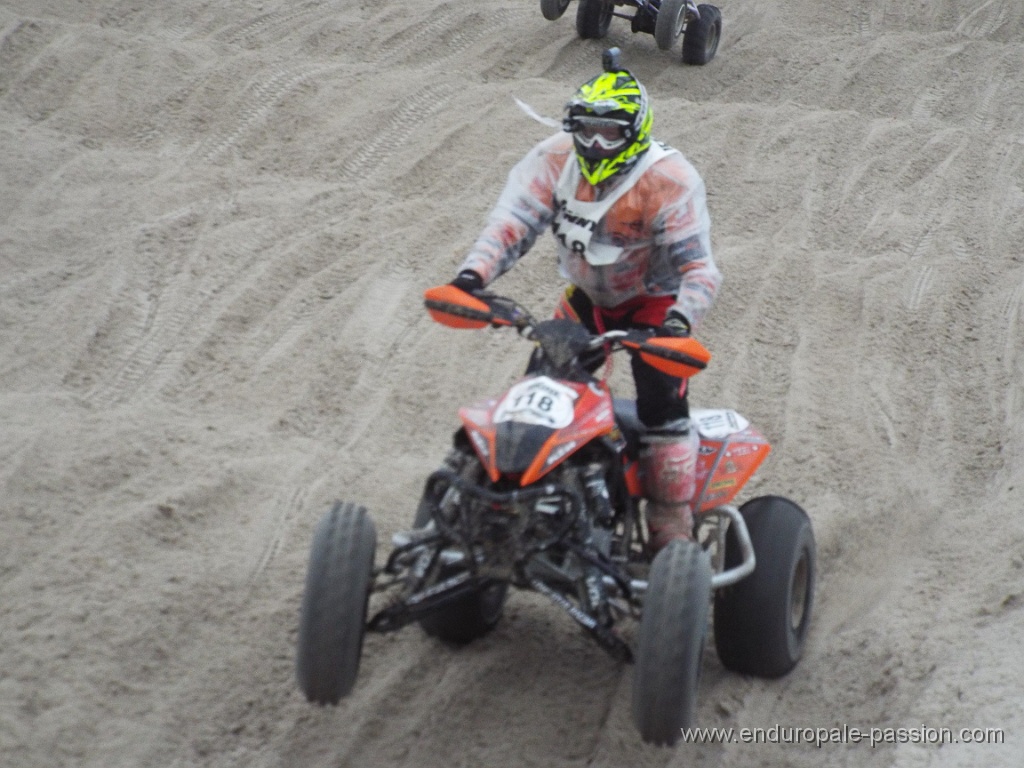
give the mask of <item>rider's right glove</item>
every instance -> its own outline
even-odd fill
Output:
[[[691,326],[688,320],[682,314],[670,309],[660,329],[661,335],[675,337],[689,337],[691,333]]]
[[[484,284],[483,278],[477,273],[471,270],[464,270],[449,284],[473,295],[474,292],[483,288]]]

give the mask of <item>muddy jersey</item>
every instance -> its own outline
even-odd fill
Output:
[[[556,239],[560,274],[582,289],[598,307],[611,308],[641,296],[675,296],[673,307],[697,326],[710,307],[722,279],[712,257],[709,219],[704,183],[695,169],[678,151],[654,143],[631,171],[616,176],[610,183],[594,187],[581,178],[570,133],[561,132],[536,145],[509,173],[507,183],[483,230],[460,268],[478,272],[487,284],[511,268],[532,247],[541,231],[550,227]]]

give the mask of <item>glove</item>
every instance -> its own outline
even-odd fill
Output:
[[[478,274],[471,270],[464,270],[458,274],[458,276],[449,284],[471,294],[483,288],[484,284],[483,278]]]
[[[691,327],[690,323],[685,316],[673,310],[669,310],[663,323],[660,328],[660,335],[681,338],[689,337],[691,333]]]

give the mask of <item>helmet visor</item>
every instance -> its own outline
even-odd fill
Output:
[[[631,124],[627,121],[618,119],[580,115],[571,117],[569,121],[571,130],[577,143],[589,149],[594,148],[607,151],[620,149],[627,143],[626,133]]]

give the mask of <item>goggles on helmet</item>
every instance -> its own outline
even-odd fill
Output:
[[[618,149],[626,143],[628,130],[632,124],[628,121],[612,118],[597,117],[585,115],[569,117],[569,126],[577,142],[584,147],[591,148],[596,145],[600,148],[606,150]]]

